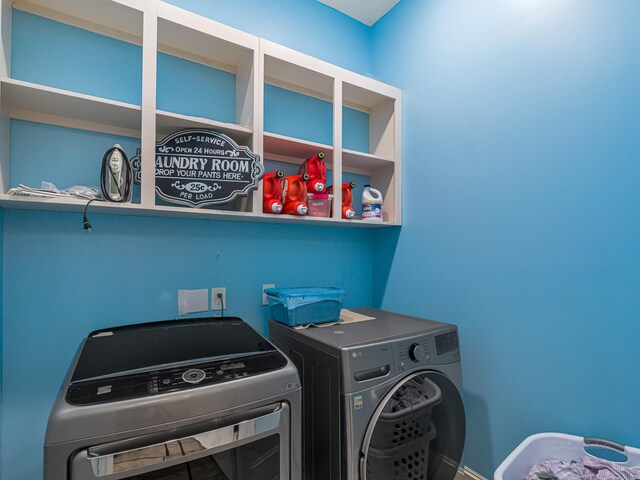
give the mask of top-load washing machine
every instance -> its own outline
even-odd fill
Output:
[[[86,338],[73,362],[50,415],[45,442],[45,480],[196,480],[298,480],[300,476],[300,383],[295,366],[269,342],[239,318],[201,318],[134,325],[96,331]]]
[[[366,308],[353,311],[375,319],[334,325],[294,329],[272,321],[269,325],[271,340],[289,356],[298,368],[303,387],[303,480],[453,480],[458,472],[465,440],[465,413],[460,391],[462,379],[457,326]]]

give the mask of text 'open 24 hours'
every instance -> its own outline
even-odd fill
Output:
[[[231,139],[225,135],[215,131],[206,129],[186,129],[170,135],[156,145],[155,170],[155,186],[158,196],[169,202],[197,207],[225,203],[240,195],[246,195],[252,190],[257,188],[258,182],[264,173],[264,168],[257,155],[244,146],[239,146]],[[141,173],[141,156],[140,149],[132,160],[136,183],[140,183]]]

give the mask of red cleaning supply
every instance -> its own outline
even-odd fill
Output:
[[[301,166],[299,170],[299,174],[309,174],[309,179],[307,182],[307,189],[309,193],[324,193],[326,186],[326,165],[324,161],[325,156],[324,152],[320,152],[312,157],[307,159]]]
[[[263,212],[271,214],[280,214],[283,208],[282,201],[283,179],[285,173],[281,170],[264,174],[263,187]]]
[[[353,219],[355,216],[355,211],[352,206],[353,204],[353,195],[352,191],[356,186],[356,181],[348,182],[342,184],[342,219]],[[333,194],[333,186],[327,188],[327,194]]]
[[[306,183],[309,179],[309,175],[305,173],[305,174],[296,175],[285,177],[283,180],[283,191],[282,196],[283,202],[283,213],[288,214],[302,216],[306,215],[308,211],[307,200],[307,188]]]

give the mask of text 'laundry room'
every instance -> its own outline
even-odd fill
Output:
[[[0,0],[0,480],[640,480],[640,347],[640,2],[630,0]]]

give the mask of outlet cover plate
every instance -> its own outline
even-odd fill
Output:
[[[192,313],[208,311],[208,289],[202,289],[200,290],[178,290],[178,303],[179,315],[184,315]]]
[[[264,306],[268,305],[268,300],[265,290],[270,288],[274,288],[277,286],[274,284],[263,284],[262,287],[262,305]]]

